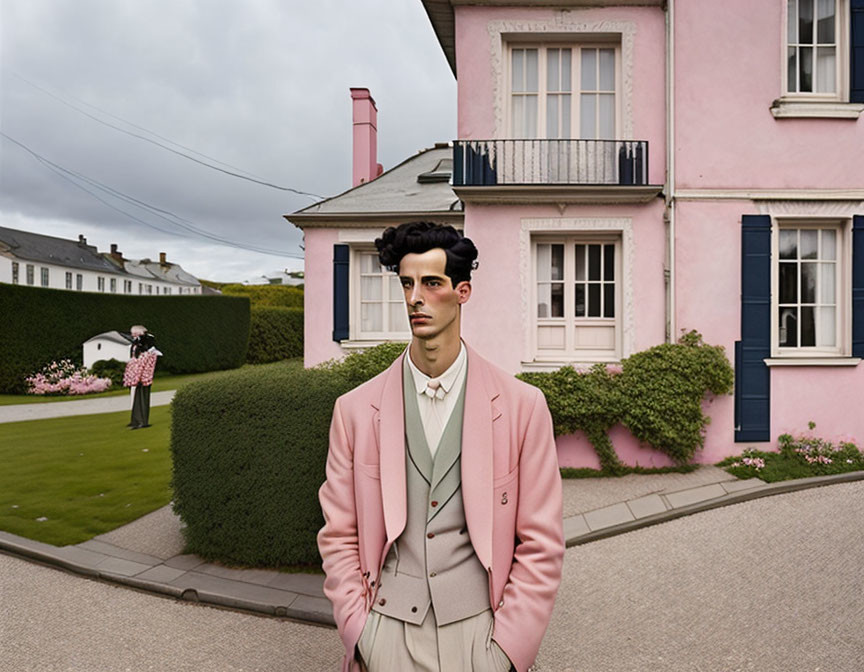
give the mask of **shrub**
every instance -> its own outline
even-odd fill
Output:
[[[112,383],[111,378],[101,378],[94,375],[90,375],[84,367],[78,367],[69,360],[63,360],[46,365],[41,371],[26,378],[28,394],[39,395],[81,395],[102,392],[111,387]]]
[[[627,427],[637,439],[668,455],[679,465],[687,463],[704,443],[704,430],[710,419],[702,413],[702,401],[707,393],[724,394],[732,391],[733,372],[722,347],[704,344],[698,332],[692,331],[682,335],[678,343],[658,345],[624,359],[620,368],[598,364],[583,372],[567,366],[550,373],[523,373],[517,377],[538,387],[544,392],[552,415],[556,436],[582,430],[597,452],[603,473],[618,474],[625,470],[608,437],[608,430],[618,422]]]
[[[319,564],[316,535],[324,523],[316,493],[324,480],[330,421],[336,398],[385,368],[405,347],[388,344],[311,369],[274,367],[230,372],[215,380],[195,382],[179,390],[173,400],[171,442],[173,466],[174,509],[186,524],[187,551],[228,564],[261,567],[278,567]]]
[[[122,387],[126,363],[113,358],[106,360],[99,360],[94,363],[90,370],[92,374],[96,376],[110,379],[114,387]]]
[[[254,364],[266,363],[303,356],[304,312],[302,308],[290,308],[270,306],[254,306],[251,310],[250,334],[246,362]]]
[[[304,308],[304,291],[296,286],[270,285],[252,285],[228,284],[223,286],[221,290],[224,295],[241,296],[249,298],[252,307],[268,306],[275,307],[281,307]]]

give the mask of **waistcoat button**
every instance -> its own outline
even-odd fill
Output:
[[[379,600],[379,604],[380,606],[384,606],[386,604],[386,600],[387,599],[383,598]]]
[[[435,534],[431,532],[430,531],[427,535],[427,538],[431,539],[435,537]]]
[[[433,507],[437,507],[438,503],[438,502],[433,500],[431,503],[432,508]]]
[[[433,578],[437,576],[437,573],[433,571],[429,574],[430,578]]]
[[[417,612],[417,608],[416,606],[411,608],[412,613],[416,613]]]

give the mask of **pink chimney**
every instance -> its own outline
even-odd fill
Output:
[[[377,163],[377,107],[367,88],[351,88],[353,127],[353,180],[352,187],[372,180],[383,172],[383,167]]]

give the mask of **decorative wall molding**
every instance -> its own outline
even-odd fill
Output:
[[[633,289],[633,271],[635,254],[632,222],[630,218],[542,218],[532,219],[526,218],[521,221],[519,267],[521,294],[521,314],[527,318],[523,320],[523,351],[522,362],[534,361],[532,325],[533,306],[531,306],[531,287],[534,279],[531,266],[531,236],[543,233],[577,234],[582,233],[616,233],[622,236],[622,274],[621,357],[625,358],[632,354],[635,341],[635,327]]]
[[[692,189],[675,189],[675,199],[680,201],[687,200],[738,200],[771,201],[840,201],[864,202],[864,189],[724,189],[720,188]]]
[[[633,49],[637,23],[630,21],[600,21],[586,22],[578,20],[579,14],[566,10],[555,12],[554,18],[546,20],[500,20],[490,21],[487,26],[489,34],[495,121],[495,138],[503,138],[508,136],[505,120],[505,100],[507,88],[504,78],[504,34],[536,34],[538,41],[542,41],[545,36],[572,35],[574,42],[594,34],[606,33],[621,34],[621,82],[620,103],[621,117],[619,124],[621,139],[632,139],[633,125],[632,95],[633,91]]]
[[[814,217],[825,218],[836,218],[851,219],[853,215],[864,213],[864,200],[858,201],[819,201],[767,200],[757,202],[758,214],[766,214],[776,218]]]

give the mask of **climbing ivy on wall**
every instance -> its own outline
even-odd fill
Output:
[[[637,439],[666,454],[678,464],[687,464],[704,444],[705,428],[711,419],[702,412],[702,401],[708,393],[717,395],[732,393],[733,371],[722,346],[706,345],[697,331],[684,332],[677,343],[658,345],[624,359],[620,366],[595,365],[586,371],[579,371],[568,365],[556,371],[524,373],[517,377],[541,389],[545,394],[553,419],[555,435],[562,435],[582,430],[598,454],[603,472],[614,474],[624,470],[607,433],[618,422],[626,426]]]

